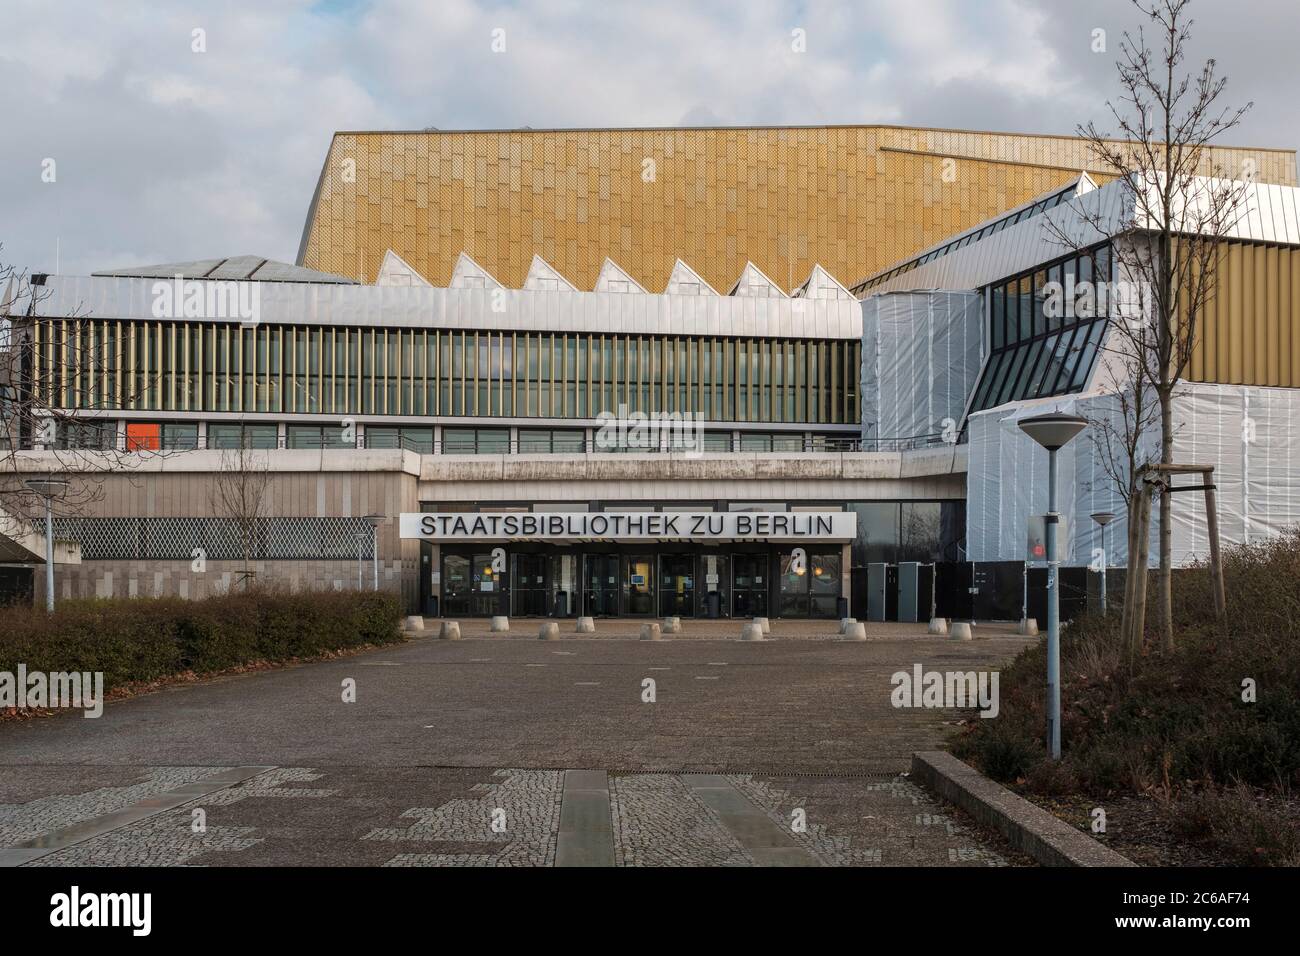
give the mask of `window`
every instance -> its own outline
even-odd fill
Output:
[[[400,448],[423,454],[430,454],[433,450],[433,429],[417,427],[389,427],[367,426],[365,430],[365,444],[367,448],[380,449],[393,449]]]
[[[289,426],[286,431],[287,447],[293,449],[334,449],[355,447],[355,438],[348,442],[348,430],[342,426]]]
[[[519,432],[519,451],[524,454],[573,453],[582,453],[585,448],[585,433],[579,430],[542,430],[526,429]]]
[[[176,423],[167,423],[162,426],[162,439],[164,450],[186,450],[198,448],[198,424]]]
[[[1106,280],[1111,272],[1111,252],[1108,244],[1064,258],[986,288],[990,306],[990,352],[983,374],[972,394],[971,412],[986,409],[1011,401],[1047,397],[1080,391],[1087,383],[1108,320],[1104,310],[1089,308],[1083,283]],[[1072,301],[1064,301],[1064,290],[1073,281]],[[1049,284],[1054,301],[1049,308]]]
[[[242,447],[253,449],[269,449],[278,447],[278,432],[276,424],[253,424],[243,425],[236,423],[210,423],[207,429],[207,444],[210,449],[234,449]]]
[[[443,432],[442,451],[447,454],[505,454],[509,452],[509,430],[502,429],[445,428]]]

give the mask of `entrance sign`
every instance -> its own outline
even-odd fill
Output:
[[[439,541],[519,540],[523,541],[622,540],[744,540],[779,541],[783,540],[852,541],[858,528],[856,512],[829,511],[823,512],[553,512],[403,513],[400,517],[400,538]]]

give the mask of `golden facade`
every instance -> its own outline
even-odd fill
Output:
[[[391,248],[436,286],[448,283],[457,253],[465,251],[507,286],[520,286],[536,253],[581,289],[591,289],[607,255],[650,291],[661,291],[678,256],[725,294],[750,260],[787,291],[802,282],[817,262],[846,286],[1067,182],[1081,170],[1105,178],[1090,159],[1087,142],[1077,138],[869,126],[868,127],[342,132],[332,141],[306,223],[298,263],[372,283],[386,251]],[[1290,150],[1221,148],[1210,159],[1224,170],[1251,171],[1261,182],[1296,185],[1295,153]]]

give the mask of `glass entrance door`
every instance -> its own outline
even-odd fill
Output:
[[[626,614],[638,616],[651,616],[655,614],[655,560],[653,555],[623,555],[623,581],[624,599],[623,604]]]
[[[696,589],[698,599],[698,616],[704,618],[725,618],[731,616],[731,559],[729,554],[702,553],[699,559],[699,578]]]
[[[620,568],[619,554],[587,553],[584,557],[584,572],[583,585],[584,615],[613,617],[618,616]]]
[[[548,594],[546,576],[546,555],[517,553],[512,556],[514,568],[511,592],[512,614],[518,617],[538,617],[546,615]]]
[[[577,555],[571,553],[551,554],[548,559],[549,575],[549,588],[547,613],[556,617],[576,617],[578,613],[578,590]]]
[[[732,554],[732,563],[734,572],[732,589],[733,613],[736,618],[768,616],[768,593],[767,570],[768,558],[766,554]]]
[[[471,580],[472,584],[469,614],[473,616],[486,617],[505,613],[509,605],[503,593],[505,589],[506,575],[493,569],[493,555],[488,554],[474,554],[471,559]]]
[[[689,554],[662,554],[660,560],[659,615],[664,617],[671,616],[693,617],[695,613],[694,589],[695,585],[694,556]]]
[[[469,558],[462,555],[444,554],[442,564],[442,612],[445,617],[454,618],[469,615],[471,587]]]

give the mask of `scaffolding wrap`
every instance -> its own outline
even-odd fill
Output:
[[[1224,547],[1261,540],[1300,523],[1300,429],[1300,389],[1186,383],[1181,386],[1174,403],[1174,460],[1178,463],[1214,466],[1221,543]],[[1096,422],[1108,419],[1120,427],[1119,403],[1113,395],[1091,394],[1012,404],[971,415],[969,427],[967,538],[973,561],[1025,560],[1027,519],[1047,509],[1047,454],[1017,427],[1019,419],[1051,411],[1077,414]],[[1058,509],[1063,517],[1066,538],[1062,563],[1073,567],[1097,564],[1102,533],[1089,516],[1106,510],[1117,515],[1105,534],[1108,567],[1127,562],[1127,518],[1125,505],[1095,441],[1100,429],[1093,425],[1058,453]],[[1209,543],[1203,494],[1190,493],[1173,496],[1173,557],[1176,567],[1207,558]],[[1144,433],[1143,452],[1150,461],[1158,459],[1158,423]],[[1152,521],[1151,567],[1158,565],[1158,521]],[[1181,476],[1174,485],[1200,484],[1193,476]]]
[[[926,291],[875,295],[863,301],[863,341],[861,375],[863,438],[865,442],[907,439],[956,433],[969,395],[978,376],[981,356],[982,299],[978,293],[958,291]]]

